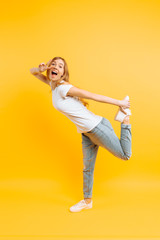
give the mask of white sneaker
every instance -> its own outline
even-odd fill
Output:
[[[121,122],[123,122],[124,118],[129,115],[131,115],[131,110],[128,108],[127,108],[123,110],[127,113],[125,114],[120,110],[118,110],[117,114],[115,116],[114,120]],[[127,96],[123,99],[129,100],[129,96]]]
[[[91,202],[87,204],[84,199],[82,200],[76,204],[71,207],[70,206],[70,211],[73,212],[78,212],[84,209],[88,209],[92,208],[92,199]]]

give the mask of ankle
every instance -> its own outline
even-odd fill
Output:
[[[84,198],[84,199],[87,204],[91,202],[91,198]]]
[[[130,124],[130,120],[128,114],[124,119],[122,123],[125,124]]]

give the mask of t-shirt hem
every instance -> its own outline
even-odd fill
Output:
[[[101,116],[100,115],[101,118],[99,122],[93,127],[91,129],[84,132],[83,130],[82,132],[76,131],[79,133],[86,133],[91,131],[102,121],[103,117]]]

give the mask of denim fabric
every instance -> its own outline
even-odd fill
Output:
[[[92,196],[93,182],[93,176],[96,158],[98,152],[99,146],[100,146],[106,149],[115,156],[119,158],[124,160],[128,160],[131,156],[132,152],[131,151],[131,142],[132,138],[131,129],[131,124],[125,124],[121,123],[121,135],[120,139],[117,137],[111,124],[109,120],[103,117],[100,123],[94,128],[90,131],[89,132],[81,133],[82,139],[83,164],[83,192],[84,198],[91,198]]]

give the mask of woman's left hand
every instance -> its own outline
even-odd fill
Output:
[[[130,100],[120,100],[120,105],[119,103],[120,109],[124,114],[126,114],[125,109],[126,108],[130,108]]]

